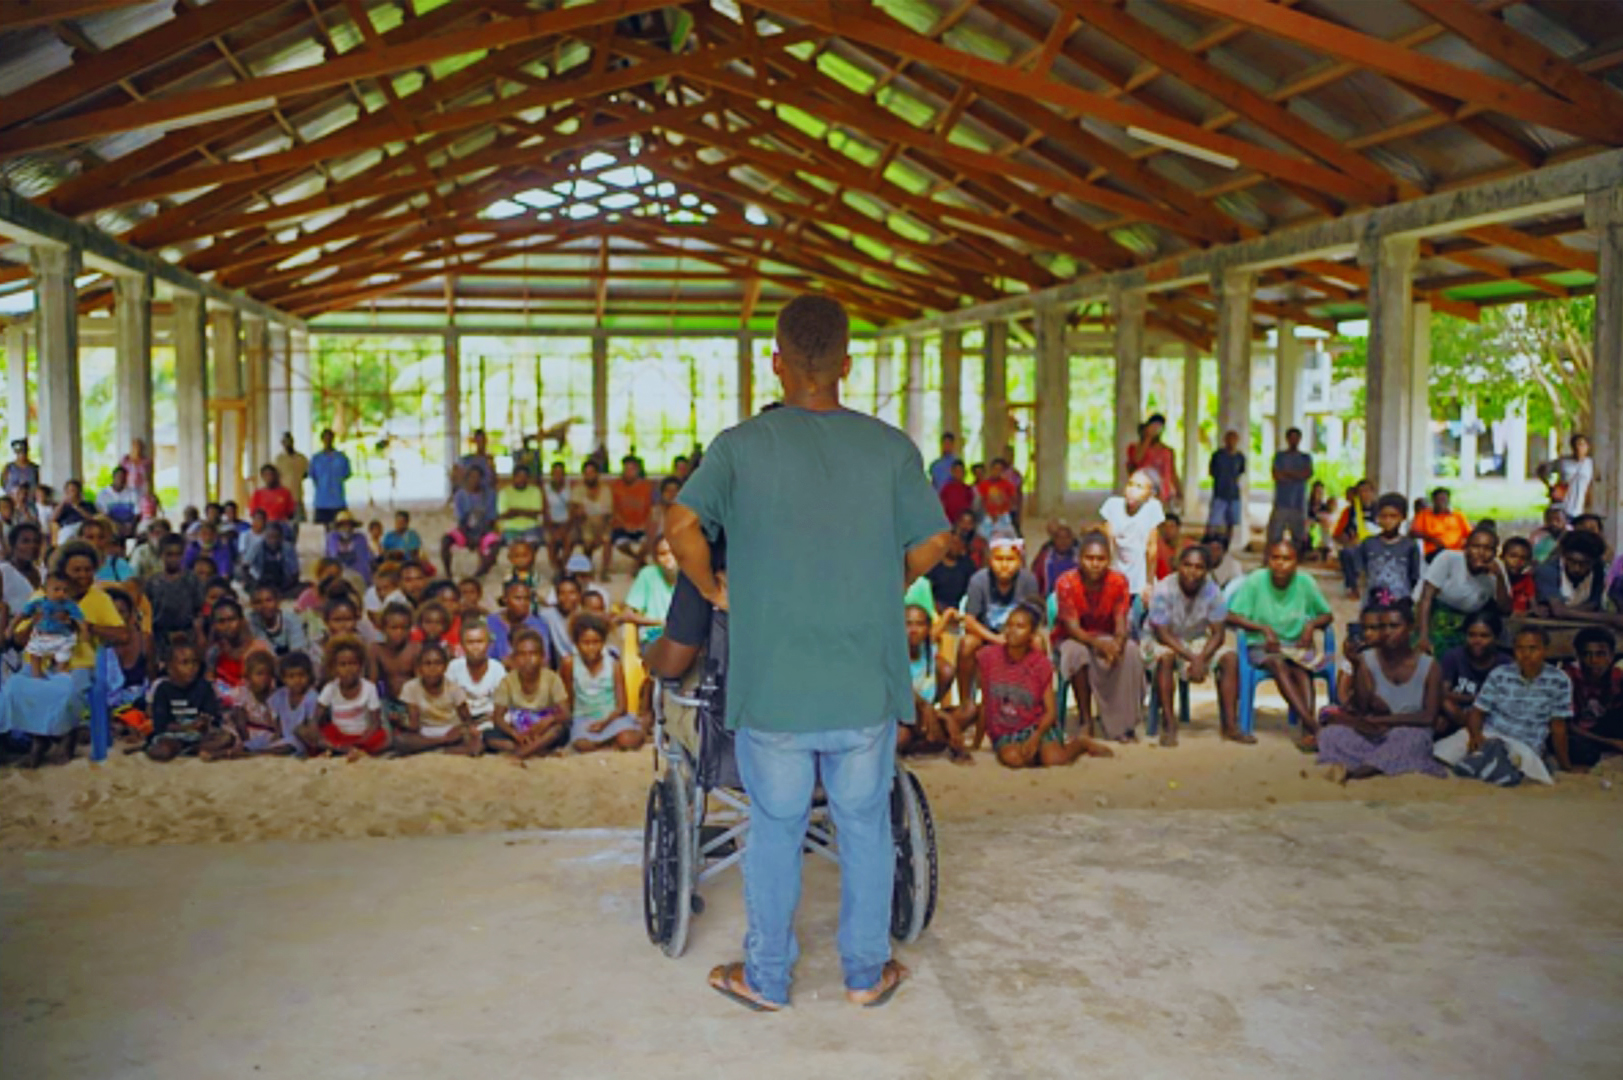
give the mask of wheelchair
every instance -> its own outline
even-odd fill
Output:
[[[692,918],[705,910],[699,888],[739,862],[749,829],[749,802],[736,768],[733,733],[725,728],[718,681],[709,669],[691,695],[668,683],[658,684],[654,695],[656,774],[647,799],[642,866],[644,917],[649,940],[671,958],[680,957],[686,948]],[[922,785],[911,771],[898,762],[890,795],[895,859],[890,935],[903,944],[915,943],[928,927],[935,912],[938,882],[937,848],[932,816]],[[804,843],[804,853],[837,862],[837,838],[832,818],[819,790],[815,797]],[[673,735],[667,714],[672,707],[694,710],[694,729],[687,743]]]

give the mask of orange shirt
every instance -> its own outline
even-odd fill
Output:
[[[1440,548],[1450,550],[1463,550],[1471,529],[1470,524],[1463,514],[1453,510],[1446,514],[1439,514],[1432,510],[1428,509],[1416,513],[1410,532],[1426,534],[1422,541],[1428,555],[1434,554],[1439,548],[1439,544],[1428,538],[1434,538],[1442,543]]]
[[[647,531],[655,499],[655,490],[651,481],[646,478],[642,478],[629,484],[622,479],[615,479],[609,483],[613,506],[613,522],[616,527],[635,532]]]

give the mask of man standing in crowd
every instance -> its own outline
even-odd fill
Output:
[[[1595,480],[1595,465],[1588,436],[1576,433],[1571,439],[1571,454],[1540,466],[1538,474],[1548,487],[1551,505],[1562,507],[1569,521],[1588,511],[1592,486]]]
[[[334,448],[335,433],[329,428],[321,432],[322,448],[309,463],[309,472],[314,488],[314,521],[330,530],[339,512],[348,508],[344,485],[352,473],[348,456]]]
[[[745,848],[746,959],[712,970],[709,983],[723,995],[752,1008],[771,1011],[786,1007],[797,950],[794,931],[806,823],[819,776],[839,835],[842,896],[838,939],[848,999],[863,1006],[885,1003],[909,973],[890,956],[889,925],[894,869],[890,814],[897,722],[914,712],[902,596],[908,584],[936,564],[948,542],[947,523],[916,448],[900,431],[841,406],[838,385],[850,369],[848,317],[837,300],[809,294],[792,301],[779,314],[773,367],[782,384],[784,405],[732,428],[717,439],[669,512],[669,539],[681,569],[705,597],[731,613],[727,724],[737,730],[737,761],[751,801],[750,842]],[[709,536],[726,533],[729,577],[724,585],[713,572]]]
[[[1286,432],[1286,447],[1275,454],[1272,465],[1272,475],[1275,485],[1274,506],[1268,523],[1267,538],[1270,546],[1288,531],[1299,551],[1306,551],[1310,542],[1307,526],[1307,487],[1313,473],[1313,458],[1299,449],[1303,434],[1299,428],[1293,427]]]
[[[1208,516],[1208,536],[1222,536],[1225,541],[1232,542],[1233,530],[1243,522],[1242,513],[1240,478],[1246,472],[1246,457],[1239,449],[1239,435],[1235,430],[1225,431],[1222,447],[1211,454],[1208,472],[1214,484]]]
[[[947,431],[940,438],[940,456],[929,466],[931,483],[939,493],[951,478],[953,464],[963,464],[956,453],[956,434]]]
[[[281,482],[292,494],[295,505],[295,522],[308,521],[304,500],[304,483],[310,469],[310,460],[296,449],[293,434],[285,431],[281,438],[282,452],[277,455],[273,463]]]

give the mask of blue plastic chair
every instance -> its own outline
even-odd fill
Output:
[[[1256,690],[1260,684],[1273,678],[1265,669],[1255,666],[1250,662],[1248,637],[1246,631],[1238,631],[1239,695],[1237,708],[1239,729],[1246,734],[1252,734],[1254,729],[1254,707]],[[1327,685],[1329,700],[1334,703],[1337,683],[1336,662],[1336,639],[1332,625],[1323,630],[1324,649],[1327,660],[1322,668],[1312,673],[1312,678],[1323,680]],[[1301,722],[1293,709],[1288,712],[1288,724],[1295,725]]]
[[[1153,736],[1158,734],[1161,720],[1162,710],[1158,687],[1153,668],[1147,673],[1149,680],[1149,707],[1147,715],[1146,730],[1148,735]],[[1176,678],[1180,725],[1190,724],[1190,692],[1189,683],[1184,679]]]
[[[90,761],[97,763],[104,761],[108,755],[111,743],[111,726],[109,702],[110,685],[109,664],[117,664],[117,658],[113,649],[104,647],[97,650],[89,696],[91,747]]]

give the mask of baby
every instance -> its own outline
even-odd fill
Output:
[[[69,583],[66,575],[59,571],[51,574],[45,583],[44,595],[30,600],[22,610],[22,617],[31,621],[32,631],[25,650],[32,673],[36,677],[43,678],[57,666],[67,664],[81,633],[86,632],[86,619],[80,606],[68,597]]]

